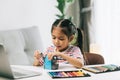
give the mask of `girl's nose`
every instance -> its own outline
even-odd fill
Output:
[[[59,44],[59,40],[57,38],[55,41],[56,44]]]

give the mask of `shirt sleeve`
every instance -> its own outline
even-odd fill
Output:
[[[84,64],[84,60],[83,55],[79,47],[75,46],[71,46],[69,49],[67,54],[71,56],[72,57],[80,59],[83,64]]]

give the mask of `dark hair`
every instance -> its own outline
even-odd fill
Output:
[[[51,32],[51,34],[55,26],[56,27],[61,27],[62,28],[62,32],[67,36],[68,36],[68,38],[74,34],[75,34],[76,30],[76,28],[74,24],[68,19],[57,19],[52,25]]]
[[[77,34],[78,32],[77,39],[77,46],[81,49],[82,55],[84,51],[83,47],[85,46],[83,44],[84,42],[83,43],[84,39],[83,31],[81,29],[77,28]]]

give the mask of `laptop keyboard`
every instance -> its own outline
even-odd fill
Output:
[[[18,68],[14,68],[16,67],[12,68],[13,73],[15,78],[19,78],[22,77],[20,78],[25,77],[29,77],[36,76],[40,75],[40,73],[32,71],[22,69]]]
[[[19,72],[18,72],[15,71],[13,72],[14,76],[24,76],[27,75]]]

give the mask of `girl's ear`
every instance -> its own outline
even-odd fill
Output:
[[[74,35],[73,35],[69,38],[69,42],[70,42],[74,39]]]

